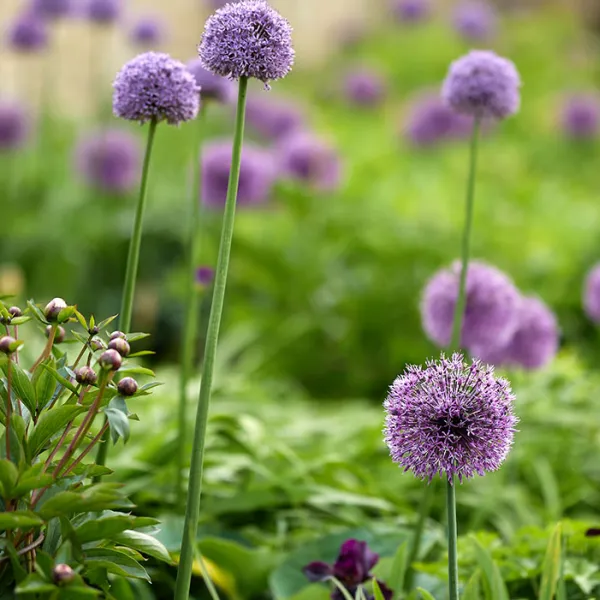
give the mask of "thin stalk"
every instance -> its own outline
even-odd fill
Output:
[[[456,504],[454,478],[450,478],[447,483],[447,509],[448,531],[448,571],[449,593],[449,600],[458,600],[459,596],[458,579],[457,531]]]
[[[5,430],[6,444],[6,456],[7,460],[11,460],[10,428],[11,424],[12,403],[11,378],[12,374],[12,370],[11,366],[12,362],[10,356],[7,365],[7,393],[6,416],[6,426]]]
[[[202,485],[204,450],[208,413],[221,318],[223,309],[234,224],[244,130],[248,78],[242,77],[239,82],[239,87],[231,165],[227,197],[224,212],[222,229],[210,315],[205,346],[203,366],[191,461],[190,476],[180,559],[174,596],[174,600],[188,600],[189,592],[195,548],[197,525],[199,515]]]
[[[81,453],[65,471],[62,476],[64,477],[70,474],[83,459],[103,437],[108,430],[109,426],[108,422],[105,422],[102,428],[99,432],[90,442],[87,447],[83,449]]]
[[[30,370],[30,372],[35,371],[38,366],[49,356],[53,346],[58,326],[59,325],[53,325],[46,344],[43,351],[34,364]]]
[[[186,459],[185,454],[187,419],[187,388],[194,364],[194,352],[197,335],[198,323],[199,294],[195,280],[195,276],[198,247],[198,236],[200,224],[201,158],[201,144],[204,110],[204,104],[197,120],[192,153],[192,177],[190,211],[190,220],[188,236],[188,248],[186,282],[185,316],[182,339],[178,421],[178,452],[177,475],[177,505],[183,507],[185,496],[183,477]]]

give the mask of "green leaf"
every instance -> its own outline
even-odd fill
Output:
[[[28,511],[14,511],[10,512],[4,512],[0,513],[0,530],[13,529],[38,526],[43,525],[44,521],[35,513]]]
[[[147,333],[134,332],[136,333],[132,333],[126,334],[126,340],[130,343],[138,341],[147,338],[151,335]]]
[[[11,319],[11,325],[16,326],[24,324],[30,321],[32,317],[26,316],[21,316],[19,317],[15,317]]]
[[[373,578],[372,582],[374,597],[375,600],[385,600],[377,579]]]
[[[153,351],[149,350],[143,350],[138,352],[127,354],[128,358],[133,358],[145,356],[153,355],[157,354]]]
[[[75,534],[80,542],[83,544],[93,541],[111,538],[133,528],[147,527],[158,523],[155,519],[140,517],[136,517],[132,515],[113,512],[110,511],[98,518],[89,520],[75,528]]]
[[[158,559],[169,564],[173,564],[173,560],[164,545],[151,535],[138,531],[128,530],[116,535],[108,536],[114,541],[126,546],[134,549],[145,555]]]
[[[49,473],[42,474],[44,464],[40,462],[21,473],[14,491],[15,497],[20,497],[34,489],[41,489],[52,483],[53,479],[52,475]]]
[[[126,444],[130,436],[130,430],[129,421],[126,415],[125,415],[119,410],[109,407],[105,409],[104,413],[109,423],[111,438],[115,444],[121,436]]]
[[[29,440],[29,448],[32,458],[35,458],[40,452],[44,450],[47,443],[53,436],[63,431],[67,424],[78,415],[87,410],[79,405],[63,405],[65,406],[54,407],[50,410],[42,411],[37,424],[34,429]]]
[[[31,381],[27,373],[17,364],[11,361],[10,365],[12,386],[13,393],[20,399],[27,408],[31,414],[35,414],[36,410],[36,401],[35,390]],[[6,375],[10,364],[7,362],[2,367]]]
[[[64,323],[74,316],[77,311],[77,306],[67,306],[58,313],[57,318],[57,323]]]
[[[42,518],[47,520],[55,516],[68,515],[78,512],[100,511],[129,505],[120,492],[120,485],[112,483],[102,483],[73,491],[66,491],[60,492],[43,503],[39,505],[38,511]]]
[[[487,550],[486,550],[474,536],[472,538],[475,548],[475,552],[477,560],[482,572],[487,593],[487,597],[491,600],[510,600],[506,586],[503,580],[498,567]]]
[[[75,316],[78,321],[83,328],[87,331],[88,330],[88,326],[87,322],[85,318],[79,311],[75,311]],[[92,321],[94,316],[90,317],[90,328],[93,327]]]
[[[155,373],[151,370],[147,368],[135,365],[127,365],[118,370],[120,374],[127,373],[128,375],[131,374],[146,375],[151,377],[155,377]]]
[[[463,592],[463,600],[481,600],[482,595],[481,592],[480,582],[481,578],[481,570],[477,569],[473,574],[466,585]]]
[[[142,579],[151,581],[146,571],[138,562],[122,552],[106,548],[94,548],[85,551],[85,562],[88,568],[101,567],[105,569],[110,573],[124,577],[128,577]]]
[[[13,462],[6,459],[0,459],[0,496],[5,499],[12,498],[13,491],[18,478],[18,471]]]
[[[4,550],[8,555],[10,560],[13,572],[14,577],[16,582],[19,583],[25,579],[27,575],[27,573],[21,564],[21,560],[17,552],[12,543],[4,543],[6,540],[0,539]]]
[[[57,385],[55,377],[51,374],[54,369],[55,359],[51,356],[43,363],[45,368],[36,371],[36,373],[33,378],[35,386],[36,398],[36,404],[40,409],[46,406],[52,398]]]
[[[36,306],[32,300],[28,300],[27,303],[28,307],[32,312],[35,318],[39,321],[44,324],[47,324],[48,322],[45,317],[42,311]]]
[[[55,379],[64,387],[73,393],[77,395],[77,387],[64,377],[61,375],[54,369],[50,369],[50,372]],[[40,365],[44,368],[48,369],[49,367],[43,363]]]
[[[417,590],[420,595],[421,599],[426,600],[435,600],[434,596],[431,593],[424,589],[419,587]]]
[[[36,552],[36,571],[42,573],[45,578],[50,580],[52,577],[52,573],[54,565],[54,561],[52,557],[47,553],[43,551],[38,549]]]
[[[15,592],[18,594],[25,594],[23,595],[33,594],[50,593],[58,590],[58,587],[53,584],[46,581],[37,573],[31,573],[16,587]]]
[[[114,315],[100,322],[97,326],[99,330],[100,331],[104,329],[117,318],[118,315]]]
[[[83,560],[83,550],[70,519],[64,516],[59,517],[60,529],[63,540],[70,540],[74,558],[80,562]]]
[[[394,593],[394,598],[397,598],[401,593],[404,588],[408,558],[408,543],[405,542],[399,546],[392,563],[391,572],[390,570],[391,575],[388,579],[387,583]]]
[[[561,570],[561,555],[562,533],[562,523],[559,522],[555,527],[551,535],[547,548],[542,569],[542,578],[539,596],[539,600],[553,600],[556,594]]]

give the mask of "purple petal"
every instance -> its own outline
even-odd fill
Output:
[[[332,574],[332,569],[330,565],[321,561],[314,561],[309,564],[302,569],[304,574],[310,582],[317,582],[326,581]]]

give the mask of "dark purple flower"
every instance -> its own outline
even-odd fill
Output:
[[[466,305],[462,329],[461,346],[468,349],[503,347],[511,339],[518,325],[520,295],[513,283],[504,273],[494,267],[478,261],[471,261],[468,268],[466,286]],[[461,266],[457,261],[448,269],[443,269],[434,275],[425,288],[421,304],[421,313],[424,330],[430,339],[443,348],[449,344],[452,330],[455,306],[457,301]]]
[[[155,47],[163,42],[165,37],[165,30],[163,21],[157,18],[147,16],[138,20],[133,26],[130,32],[130,39],[134,45],[145,48]]]
[[[258,96],[250,96],[247,101],[246,118],[248,125],[265,138],[272,140],[278,140],[303,127],[305,123],[304,115],[297,106],[291,101],[262,94]]]
[[[420,22],[426,20],[429,16],[431,8],[429,0],[392,0],[391,5],[393,14],[399,22],[410,23]]]
[[[266,202],[269,198],[277,174],[272,153],[252,145],[245,144],[242,151],[242,156],[237,201],[240,206],[257,205]],[[231,141],[218,141],[205,145],[202,154],[202,196],[201,200],[205,205],[213,207],[223,207],[225,204],[229,178],[232,150]]]
[[[90,20],[99,24],[110,24],[118,20],[122,9],[121,0],[89,0],[86,9],[86,15]]]
[[[372,107],[380,104],[385,97],[386,89],[385,83],[380,75],[373,71],[366,69],[360,69],[347,74],[344,84],[344,89],[347,99],[353,104],[365,107]]]
[[[474,50],[452,63],[442,89],[442,95],[446,103],[459,112],[476,117],[502,119],[507,117],[518,111],[520,103],[520,96],[519,89],[522,84],[514,63],[489,51]]]
[[[200,88],[201,98],[204,101],[213,100],[217,102],[226,104],[230,103],[234,100],[236,95],[235,86],[231,80],[214,74],[206,70],[202,65],[200,59],[191,59],[186,66],[195,79],[197,84]]]
[[[600,264],[597,264],[591,269],[586,278],[584,287],[583,300],[584,309],[588,317],[595,323],[600,323]]]
[[[194,119],[198,114],[200,99],[199,90],[195,80],[184,64],[171,58],[168,54],[151,52],[147,52],[136,57],[124,65],[114,81],[113,108],[115,116],[142,123],[154,119],[176,125],[182,122]]]
[[[493,368],[474,359],[471,364],[465,363],[461,354],[455,354],[450,358],[441,357],[439,361],[428,360],[425,370],[419,366],[410,366],[393,383],[384,404],[386,415],[384,434],[392,459],[406,471],[410,470],[419,478],[431,481],[434,476],[447,477],[450,482],[456,476],[460,480],[498,469],[506,457],[512,445],[517,419],[513,413],[514,396],[507,380],[495,377]]]
[[[579,95],[568,98],[562,107],[561,122],[562,128],[566,135],[570,137],[579,139],[595,137],[598,133],[600,122],[600,103],[595,95]]]
[[[24,53],[35,52],[45,48],[48,44],[48,34],[45,22],[40,18],[29,12],[25,12],[13,22],[8,32],[8,43],[15,51]]]
[[[73,12],[73,6],[71,0],[32,0],[30,7],[32,14],[40,18],[52,20],[68,16]]]
[[[137,137],[121,130],[109,130],[87,136],[77,146],[75,155],[76,167],[87,182],[93,187],[115,193],[125,193],[135,186],[139,178],[141,159],[140,149]]]
[[[339,155],[334,149],[317,138],[307,133],[296,133],[282,139],[276,150],[282,173],[293,179],[303,182],[320,191],[330,191],[335,189],[340,185],[341,168]]]
[[[472,0],[459,5],[455,11],[453,21],[455,29],[467,40],[483,40],[489,38],[495,33],[497,26],[497,21],[496,14],[492,7],[488,4],[477,0]]]
[[[209,286],[213,281],[215,273],[213,268],[208,266],[199,266],[196,271],[196,282],[199,286],[204,287]]]
[[[294,53],[291,36],[292,30],[288,22],[264,0],[243,0],[239,2],[228,4],[218,10],[207,20],[199,49],[199,55],[205,68],[217,75],[237,79],[241,77],[250,77],[258,79],[266,84],[270,81],[285,77],[291,69],[294,61]]]
[[[0,100],[0,152],[13,150],[22,147],[27,140],[30,132],[30,120],[28,115],[23,108],[22,103],[4,100]]]

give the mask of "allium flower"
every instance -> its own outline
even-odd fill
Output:
[[[428,18],[431,8],[429,0],[392,0],[392,12],[398,21],[408,23],[420,22]]]
[[[197,267],[196,274],[196,283],[201,287],[205,287],[210,285],[213,281],[215,273],[212,267],[205,266]]]
[[[564,104],[562,108],[561,123],[563,131],[570,137],[579,139],[596,137],[600,126],[600,103],[596,97],[592,95],[571,96]]]
[[[385,96],[386,90],[385,83],[379,74],[366,69],[361,69],[350,73],[346,77],[344,84],[345,95],[352,104],[367,107],[372,107],[380,104]]]
[[[213,100],[219,103],[227,104],[233,101],[236,95],[235,87],[232,81],[226,78],[214,74],[206,70],[202,65],[200,59],[193,59],[187,63],[187,68],[194,77],[198,86],[200,87],[201,99],[204,101]]]
[[[461,346],[468,349],[501,347],[507,344],[512,337],[518,325],[520,294],[510,279],[498,269],[479,261],[471,261],[468,268],[466,284],[466,305],[461,335]],[[448,346],[451,337],[455,306],[457,301],[461,268],[457,261],[448,269],[444,269],[435,274],[425,288],[421,304],[421,315],[424,329],[429,338],[442,347]]]
[[[156,46],[164,41],[165,35],[164,25],[159,19],[151,17],[145,17],[140,19],[135,23],[130,32],[130,39],[134,45],[145,48]]]
[[[176,125],[182,122],[194,119],[198,114],[200,98],[198,87],[193,76],[182,63],[163,53],[147,52],[136,57],[124,65],[114,81],[113,108],[115,116],[142,123],[154,119]]]
[[[235,79],[242,77],[250,77],[262,80],[266,85],[270,81],[285,77],[292,67],[294,56],[291,37],[292,30],[288,22],[264,0],[243,0],[236,3],[228,4],[218,10],[207,20],[199,49],[199,55],[204,66],[214,74]]]
[[[240,206],[256,205],[266,202],[269,198],[276,176],[276,171],[272,154],[262,149],[245,143],[242,152],[241,167],[237,201]],[[209,206],[222,208],[225,204],[228,186],[232,150],[232,146],[229,141],[220,141],[207,144],[204,148],[202,155],[202,202]]]
[[[139,179],[141,156],[138,140],[135,136],[121,130],[110,130],[91,135],[83,139],[77,146],[75,156],[77,169],[91,186],[110,192],[121,193],[128,191],[135,186]]]
[[[87,17],[92,21],[101,24],[109,24],[115,22],[119,18],[121,11],[121,0],[88,0],[86,11]]]
[[[73,6],[71,0],[32,0],[31,5],[31,12],[38,17],[51,20],[69,16],[73,10]]]
[[[26,53],[39,51],[47,46],[48,42],[48,34],[46,26],[43,20],[30,13],[26,12],[15,20],[9,29],[8,34],[8,42],[11,48],[16,51]]]
[[[276,150],[282,173],[289,177],[306,183],[316,189],[323,191],[333,190],[339,186],[341,174],[340,158],[337,152],[331,147],[312,135],[305,133],[295,133],[283,139]]]
[[[584,287],[583,300],[584,309],[588,317],[595,323],[600,323],[600,264],[597,264],[591,269],[586,278]]]
[[[251,127],[262,136],[270,140],[278,140],[302,128],[305,124],[304,116],[298,107],[290,101],[279,98],[266,97],[263,93],[261,96],[250,96],[247,101],[246,112],[246,120],[249,126]]]
[[[484,2],[476,0],[466,2],[458,6],[455,11],[453,21],[455,29],[465,38],[469,40],[481,40],[489,38],[495,33],[497,25],[496,13],[490,5]]]
[[[22,147],[27,140],[30,132],[30,121],[28,116],[22,107],[21,103],[13,102],[4,100],[0,100],[0,152],[12,150]]]
[[[514,396],[507,380],[495,377],[493,368],[474,359],[471,364],[465,363],[461,354],[455,354],[450,358],[441,357],[439,361],[428,360],[425,370],[419,366],[410,366],[393,383],[384,404],[386,415],[384,434],[393,461],[406,471],[411,471],[419,478],[431,481],[434,476],[446,477],[452,482],[455,475],[460,482],[477,474],[482,476],[489,471],[497,470],[505,459],[512,445],[517,419],[513,413]]]
[[[490,51],[482,51],[474,50],[452,63],[442,89],[442,94],[446,103],[459,112],[481,118],[487,118],[503,119],[517,112],[520,104],[520,95],[519,90],[521,83],[519,75],[514,64]]]
[[[319,561],[312,562],[303,568],[303,572],[310,582],[324,582],[334,576],[340,582],[353,598],[357,596],[358,589],[364,584],[373,580],[372,570],[379,561],[379,556],[369,548],[366,542],[353,539],[349,539],[342,544],[337,559],[332,565]],[[378,580],[380,588],[386,600],[391,600],[393,593],[384,583]],[[332,600],[343,600],[344,596],[336,586],[331,595]],[[365,596],[369,599],[374,597],[366,592]]]

